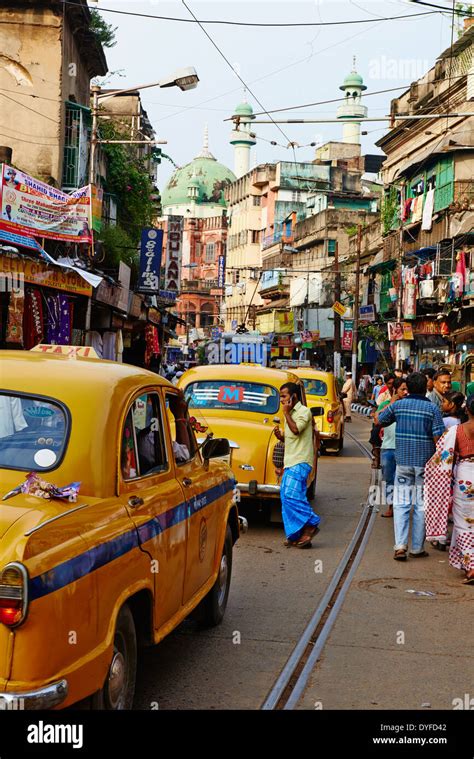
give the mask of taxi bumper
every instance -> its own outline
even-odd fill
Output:
[[[49,709],[62,703],[66,698],[68,694],[68,682],[65,679],[36,690],[23,692],[0,692],[0,710],[38,710]]]
[[[253,480],[248,483],[237,483],[238,490],[242,493],[247,493],[250,495],[256,495],[260,494],[265,495],[273,495],[277,496],[280,492],[280,485],[274,484],[263,484],[259,483],[255,480]]]

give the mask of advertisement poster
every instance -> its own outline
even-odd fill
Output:
[[[157,294],[159,289],[163,239],[163,230],[151,228],[142,229],[140,247],[140,270],[136,290],[138,292],[153,294]]]
[[[26,174],[2,163],[0,182],[0,230],[10,233],[31,235],[70,242],[92,244],[93,240],[92,223],[92,202],[90,185],[79,189],[69,195]]]
[[[413,340],[414,338],[412,325],[408,323],[388,322],[388,337],[390,341],[401,340]]]
[[[177,292],[180,290],[181,267],[182,254],[183,216],[169,216],[167,227],[167,246],[164,290],[171,290]]]
[[[341,350],[352,350],[354,320],[344,320],[344,326],[343,333],[341,341]]]
[[[217,284],[218,288],[223,288],[225,284],[225,256],[221,255],[218,260],[218,282]]]

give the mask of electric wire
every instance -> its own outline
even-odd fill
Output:
[[[114,13],[120,15],[182,23],[190,23],[249,27],[264,28],[279,28],[286,29],[312,26],[319,27],[338,26],[371,23],[373,19],[363,19],[320,22],[287,22],[283,23],[273,22],[248,22],[213,19],[198,20],[197,18],[191,19],[153,14],[147,14],[130,11],[121,11],[117,9],[108,8],[97,6],[97,10],[103,12]],[[382,20],[389,21],[437,14],[439,11],[427,11],[380,18]],[[62,0],[64,5],[78,5],[72,0]]]

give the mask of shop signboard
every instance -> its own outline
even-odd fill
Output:
[[[53,268],[40,261],[31,261],[23,257],[15,258],[0,254],[0,279],[6,281],[10,278],[23,281],[27,283],[65,291],[78,295],[92,296],[92,287],[80,275],[71,269],[63,268]]]
[[[92,223],[92,203],[91,184],[68,194],[63,192],[3,163],[0,175],[0,229],[11,233],[31,235],[70,242],[92,244],[93,240]]]
[[[169,216],[167,224],[167,244],[164,289],[177,292],[180,290],[182,251],[183,223],[184,220],[182,216]]]
[[[234,330],[237,328],[237,324],[238,324],[237,320],[233,319],[231,322],[231,329]]]
[[[149,294],[156,294],[159,288],[160,273],[162,253],[163,237],[163,231],[158,229],[150,228],[142,229],[140,247],[140,269],[136,291]]]
[[[225,256],[220,255],[218,259],[218,276],[217,280],[218,288],[223,288],[225,284]]]
[[[354,320],[344,320],[343,325],[344,323],[343,334],[341,340],[341,350],[351,350],[352,348],[353,338]]]
[[[176,301],[177,296],[177,292],[172,290],[165,290],[159,289],[158,293],[160,297],[167,300]]]
[[[359,322],[371,322],[375,321],[375,309],[374,305],[366,305],[360,307],[359,312]]]
[[[278,337],[278,345],[282,347],[288,347],[293,345],[293,336],[291,335],[286,335]]]
[[[337,314],[342,317],[345,313],[346,311],[346,307],[342,304],[340,302],[336,301],[332,306],[332,310]]]
[[[413,326],[413,333],[421,335],[448,335],[450,331],[447,322],[444,320],[434,320],[425,319],[416,322]]]

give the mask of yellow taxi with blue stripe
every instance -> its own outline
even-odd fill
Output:
[[[38,352],[2,351],[0,390],[0,703],[3,708],[60,708],[88,699],[93,708],[128,709],[133,705],[138,645],[158,643],[193,611],[205,625],[217,625],[223,618],[229,593],[233,546],[240,532],[232,472],[224,460],[229,451],[228,441],[215,439],[199,448],[181,391],[153,372],[117,363],[81,357],[81,349],[41,346]]]
[[[283,415],[280,403],[280,387],[287,382],[294,382],[299,386],[302,403],[306,403],[303,383],[294,373],[255,364],[210,364],[191,368],[180,377],[177,385],[183,389],[190,411],[200,426],[201,435],[211,433],[217,437],[228,438],[230,445],[230,462],[240,494],[245,498],[258,498],[271,500],[279,498],[280,482],[274,463],[274,451],[278,441],[273,432],[276,426],[283,426]],[[308,483],[309,498],[315,497],[319,442],[315,427],[315,451],[313,468]]]

